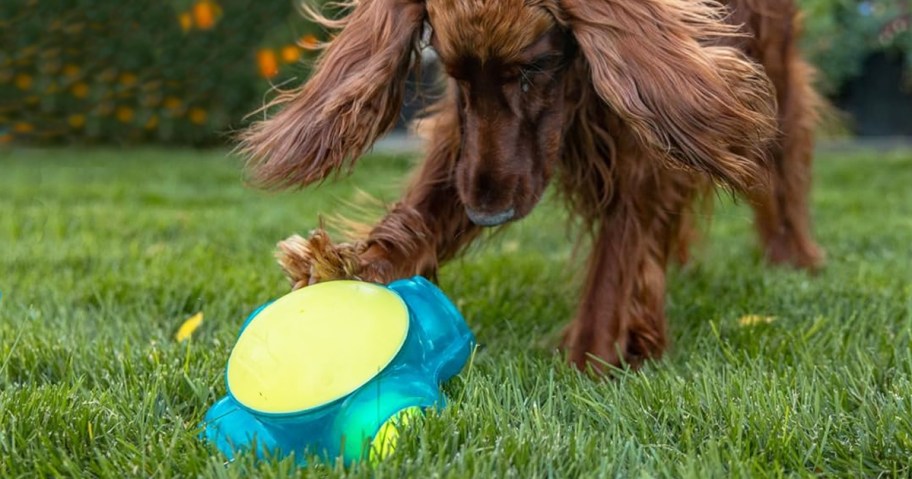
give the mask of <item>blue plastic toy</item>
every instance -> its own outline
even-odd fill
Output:
[[[418,276],[385,286],[357,281],[332,281],[303,288],[255,310],[244,323],[225,370],[228,395],[212,406],[205,416],[203,436],[232,460],[238,452],[254,449],[260,458],[267,454],[283,457],[293,453],[298,464],[304,465],[306,453],[320,455],[329,459],[341,457],[347,464],[364,459],[377,460],[388,456],[395,448],[399,426],[418,410],[444,407],[445,401],[439,385],[460,372],[474,349],[475,339],[455,306],[435,285]]]

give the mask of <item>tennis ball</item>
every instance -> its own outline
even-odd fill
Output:
[[[395,451],[398,444],[400,430],[409,425],[413,419],[423,414],[421,407],[409,407],[398,412],[383,423],[371,441],[369,456],[369,461],[371,465],[375,465],[391,456]]]

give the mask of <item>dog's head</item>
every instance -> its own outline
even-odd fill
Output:
[[[460,115],[462,145],[455,171],[456,187],[470,220],[482,226],[495,226],[528,214],[541,197],[560,152],[564,118],[564,86],[568,68],[574,56],[575,45],[571,36],[554,15],[556,2],[538,2],[523,0],[427,0],[427,20],[431,29],[430,42],[453,86]]]
[[[735,187],[745,188],[758,170],[756,159],[765,139],[772,136],[774,106],[769,82],[756,66],[731,49],[714,45],[737,31],[724,25],[722,6],[708,0],[353,0],[351,14],[339,23],[342,30],[319,61],[313,77],[304,86],[278,97],[284,108],[271,119],[255,124],[245,135],[242,147],[251,159],[256,179],[271,186],[307,185],[351,165],[382,134],[392,128],[400,110],[406,77],[426,33],[454,87],[460,118],[461,148],[454,172],[458,194],[471,221],[483,226],[497,225],[528,214],[541,197],[561,152],[562,138],[572,127],[570,110],[591,106],[568,101],[569,81],[595,92],[591,96],[604,111],[620,118],[650,157],[706,173]]]

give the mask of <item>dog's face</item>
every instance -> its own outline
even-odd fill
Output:
[[[456,186],[469,219],[480,226],[493,226],[524,217],[532,210],[542,196],[560,152],[563,123],[565,70],[569,59],[571,38],[558,27],[549,12],[521,0],[491,0],[475,2],[434,0],[428,2],[428,21],[432,29],[431,44],[436,51],[456,93],[461,123],[461,149],[455,172]]]

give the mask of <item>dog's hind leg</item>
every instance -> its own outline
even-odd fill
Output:
[[[776,82],[780,106],[780,123],[782,135],[771,153],[771,175],[770,188],[757,191],[751,198],[754,208],[756,223],[766,258],[772,264],[790,264],[803,269],[815,270],[823,266],[824,253],[814,240],[811,230],[810,198],[811,184],[811,174],[814,146],[814,129],[816,121],[817,96],[811,84],[810,66],[795,58],[781,74],[787,76]]]
[[[823,104],[812,84],[814,73],[812,67],[800,58],[797,48],[797,17],[767,19],[762,35],[773,43],[763,50],[759,58],[776,87],[779,106],[780,137],[771,152],[771,178],[769,190],[757,190],[751,197],[755,212],[756,224],[766,259],[773,264],[790,264],[797,267],[812,270],[820,268],[824,261],[824,253],[814,240],[811,229],[810,198],[815,130],[819,111]]]

